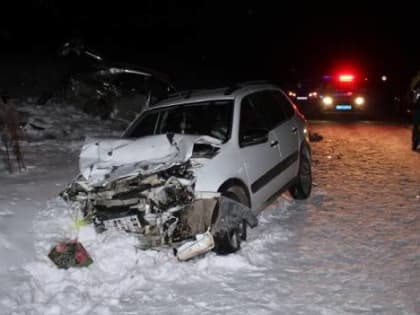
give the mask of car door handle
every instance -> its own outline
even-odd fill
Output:
[[[294,133],[296,133],[298,128],[296,127],[292,127],[291,131]]]
[[[276,140],[274,140],[270,142],[270,146],[273,147],[277,146],[278,145],[278,141]]]

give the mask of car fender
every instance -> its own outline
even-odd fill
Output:
[[[197,163],[202,164],[193,169],[196,177],[195,191],[219,192],[222,185],[228,181],[234,179],[240,181],[248,189],[248,179],[244,163],[238,152],[232,144],[225,144],[220,148],[220,152],[214,157],[212,159],[208,159],[204,161],[194,161]]]

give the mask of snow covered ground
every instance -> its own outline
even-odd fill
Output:
[[[73,314],[321,314],[420,314],[420,154],[410,151],[410,130],[407,126],[376,123],[353,123],[311,122],[311,131],[323,135],[323,141],[312,142],[314,182],[313,195],[306,201],[295,201],[286,193],[260,214],[258,227],[249,231],[248,240],[237,254],[218,256],[213,253],[188,262],[179,263],[169,248],[144,251],[135,249],[136,240],[127,235],[109,232],[98,235],[88,226],[77,229],[70,211],[57,195],[77,172],[77,159],[83,135],[116,135],[113,125],[87,117],[73,109],[50,104],[32,111],[33,115],[48,115],[59,137],[37,133],[23,146],[27,171],[10,175],[0,168],[0,314],[62,315]],[[64,238],[74,238],[77,234],[95,261],[89,268],[58,270],[46,256],[52,246]]]

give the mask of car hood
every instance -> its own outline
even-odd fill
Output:
[[[143,137],[136,139],[111,139],[89,138],[86,141],[81,151],[79,162],[80,173],[85,178],[86,182],[89,186],[103,186],[115,180],[125,177],[152,174],[186,162],[192,157],[194,146],[196,144],[204,144],[214,147],[220,147],[222,141],[208,136],[202,136],[175,134],[164,134]]]

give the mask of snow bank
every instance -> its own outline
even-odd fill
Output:
[[[83,139],[87,136],[103,136],[104,129],[108,129],[108,133],[112,131],[117,137],[125,127],[125,123],[114,120],[102,120],[84,113],[78,108],[67,103],[65,100],[52,98],[45,105],[36,105],[32,99],[16,100],[14,102],[24,118],[26,123],[23,129],[25,135],[25,139],[33,141],[38,140],[54,139],[65,140],[76,140]]]
[[[63,99],[53,98],[43,105],[36,105],[36,100],[31,98],[13,99],[9,101],[16,107],[19,114],[19,120],[22,130],[22,134],[20,144],[23,155],[23,159],[26,166],[26,170],[30,170],[32,166],[28,158],[32,153],[34,149],[38,149],[36,158],[40,157],[39,148],[44,147],[56,146],[56,149],[62,151],[69,146],[75,146],[75,150],[80,150],[83,140],[87,137],[115,137],[119,136],[128,123],[112,119],[103,121],[98,118],[90,116],[74,106],[68,103]],[[0,141],[0,174],[4,174],[8,173],[3,157],[3,153],[5,149]],[[11,153],[10,157],[13,170],[17,169],[14,155]],[[76,146],[72,141],[78,141]],[[0,129],[0,137],[2,132]]]

